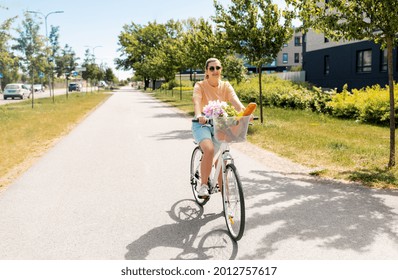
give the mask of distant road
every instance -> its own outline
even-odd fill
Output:
[[[27,98],[23,99],[17,99],[19,98],[13,99],[8,98],[7,100],[4,100],[3,94],[1,92],[0,97],[0,106],[5,104],[12,103],[20,102],[24,100],[27,100]],[[34,98],[36,99],[50,97],[50,93],[48,89],[43,92],[35,92],[34,94]],[[62,95],[66,94],[66,88],[57,88],[59,89],[55,89],[55,95]],[[93,88],[87,87],[89,88],[84,87],[81,92],[86,92],[86,90],[89,92],[97,90],[97,87],[91,87]],[[69,93],[75,93],[75,91],[71,92]]]

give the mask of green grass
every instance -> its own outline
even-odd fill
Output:
[[[65,134],[88,113],[99,104],[109,97],[109,94],[96,94],[75,93],[70,95],[67,100],[65,95],[56,96],[54,104],[52,98],[35,99],[33,110],[31,104],[31,100],[7,104],[0,107],[0,178],[0,187],[8,183],[21,172],[27,168],[34,158],[40,155],[58,138]]]
[[[370,187],[385,188],[398,188],[398,168],[387,169],[387,165],[389,157],[389,128],[359,123],[352,120],[337,119],[326,115],[306,111],[264,107],[264,124],[262,125],[257,121],[250,127],[248,140],[258,146],[271,151],[296,162],[317,169],[312,175],[321,176],[360,182]],[[181,101],[179,93],[171,97],[171,92],[154,92],[154,96],[161,100],[179,108],[193,116],[192,92],[184,92]],[[255,115],[259,114],[258,108]]]

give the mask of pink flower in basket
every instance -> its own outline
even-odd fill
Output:
[[[204,113],[206,117],[227,117],[228,115],[226,111],[225,110],[228,106],[229,105],[225,102],[222,102],[218,100],[214,101],[210,101],[203,109],[203,113]]]

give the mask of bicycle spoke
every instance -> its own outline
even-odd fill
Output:
[[[226,223],[229,231],[233,239],[238,240],[242,237],[244,229],[245,221],[245,213],[243,195],[241,184],[238,174],[234,165],[228,165],[226,168],[226,178],[224,188],[224,208]]]

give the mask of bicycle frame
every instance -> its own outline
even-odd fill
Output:
[[[226,165],[230,163],[234,163],[233,157],[231,155],[229,151],[229,145],[226,143],[221,143],[221,145],[219,151],[215,154],[213,158],[212,167],[215,166],[215,170],[209,186],[210,190],[214,190],[216,185],[217,184],[212,182],[218,182],[219,175],[222,170],[222,178],[225,183],[226,179],[225,176]],[[219,186],[220,190],[223,186]]]
[[[214,134],[221,144],[219,149],[213,156],[211,170],[207,181],[209,195],[203,196],[198,196],[198,191],[197,187],[201,185],[204,178],[200,170],[203,158],[203,152],[197,143],[192,153],[190,175],[191,186],[196,202],[203,207],[208,201],[211,195],[221,191],[224,211],[224,215],[228,230],[231,236],[235,241],[239,240],[243,235],[245,224],[245,211],[244,194],[240,177],[229,148],[230,143],[245,141],[248,125],[249,116],[242,122],[237,121],[235,118],[231,124],[228,120],[215,120]],[[229,129],[230,126],[236,126],[236,129]],[[218,184],[219,179],[222,181]],[[197,120],[192,121],[197,123]]]

